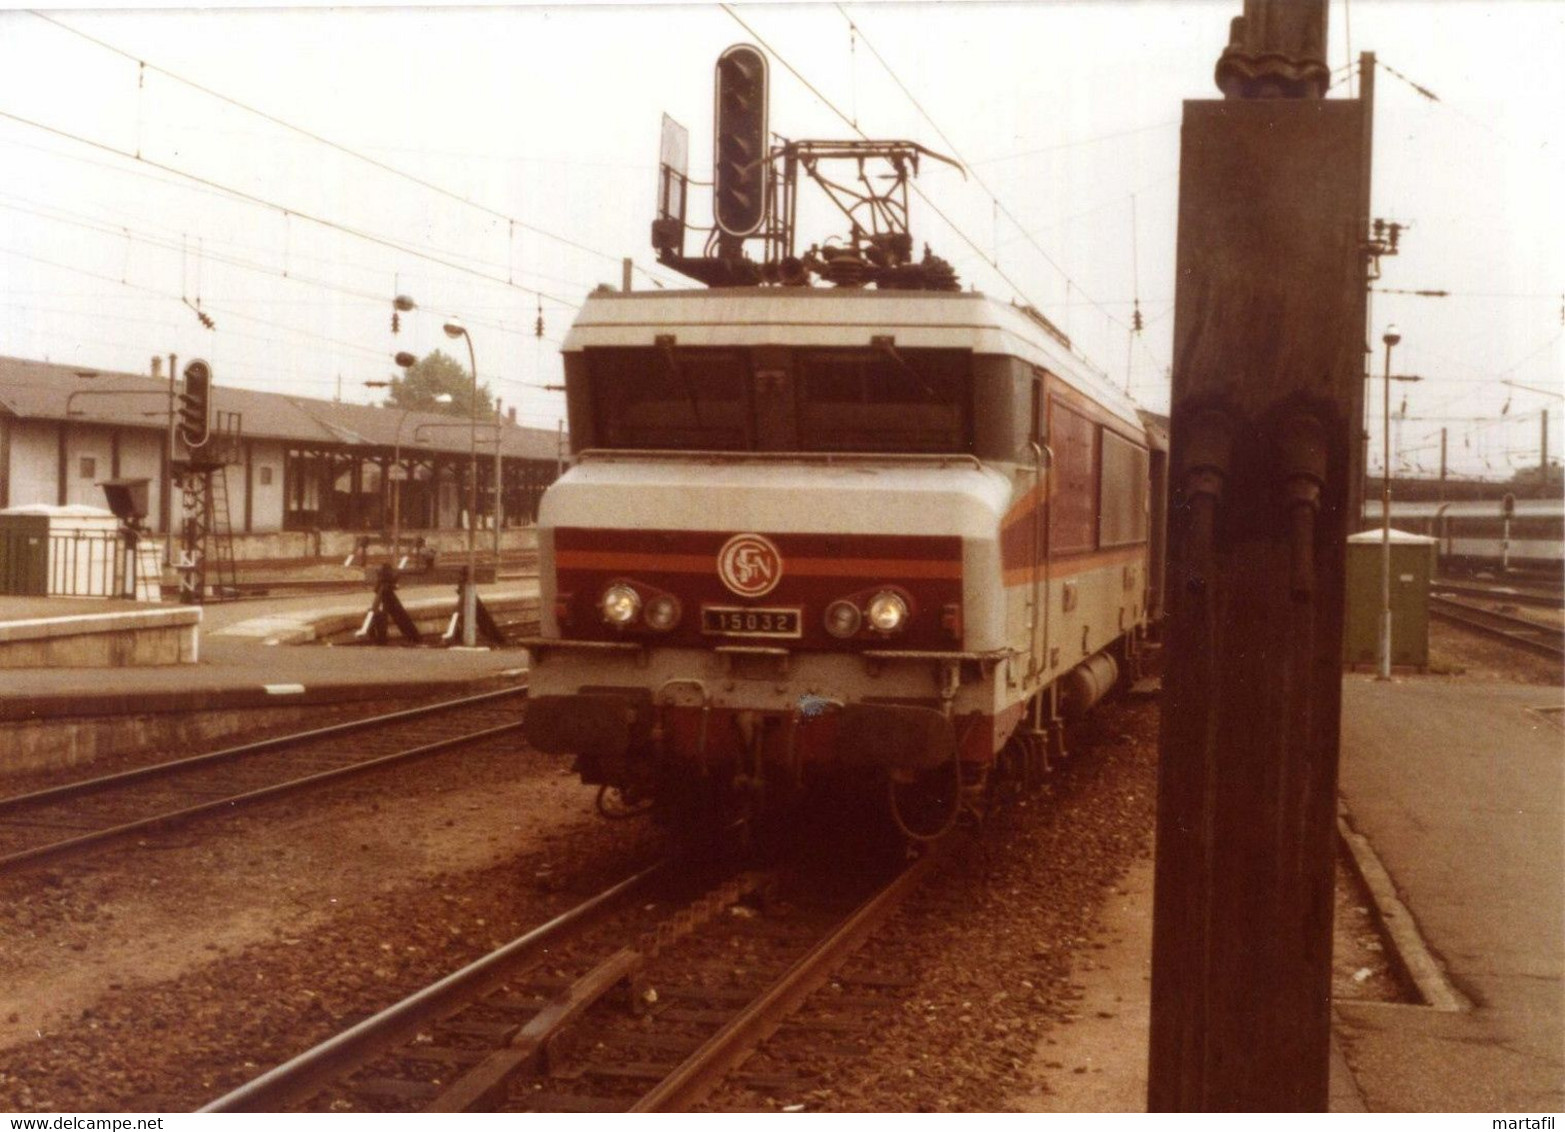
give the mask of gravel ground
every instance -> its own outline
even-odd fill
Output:
[[[1158,703],[1131,698],[1102,708],[1073,746],[1079,751],[1052,777],[1043,794],[997,814],[974,850],[959,856],[845,968],[844,976],[810,999],[793,1030],[785,1030],[744,1067],[759,1075],[812,1075],[814,1087],[794,1093],[729,1087],[712,1098],[712,1107],[743,1110],[794,1108],[840,1111],[1035,1111],[1062,1074],[1090,1071],[1072,1049],[1086,982],[1098,976],[1105,945],[1101,917],[1106,899],[1128,896],[1123,877],[1133,864],[1150,861],[1155,810]],[[1367,897],[1346,869],[1339,867],[1332,992],[1338,999],[1408,1000],[1386,960],[1385,945],[1370,917]],[[1125,1024],[1124,1041],[1145,1045],[1144,1022]],[[830,1053],[818,1053],[822,1031],[831,1036]],[[1092,1018],[1114,1024],[1112,1011],[1096,1011]],[[840,1055],[860,1043],[864,1053]]]
[[[1096,911],[1132,861],[1149,854],[1155,804],[1156,701],[1134,699],[1103,709],[1074,742],[1077,752],[1052,776],[1042,792],[996,813],[975,845],[942,865],[941,872],[881,929],[841,978],[810,999],[799,1017],[799,1041],[784,1037],[746,1063],[747,1072],[811,1073],[814,1087],[797,1095],[730,1088],[713,1096],[712,1107],[765,1110],[794,1106],[833,1111],[990,1111],[1011,1108],[1010,1098],[1032,1085],[1031,1070],[1036,1046],[1066,1043],[1083,972],[1091,970],[1098,947]],[[849,1040],[865,1047],[861,1056],[809,1056],[810,1034],[856,1018]]]
[[[454,762],[430,763],[143,843],[0,880],[0,1108],[42,1111],[192,1108],[523,931],[651,857],[657,840],[642,823],[604,824],[560,761],[498,744]],[[733,1089],[714,1098],[714,1107],[941,1111],[1019,1108],[1048,1089],[1051,1076],[1070,1072],[1071,1027],[1104,948],[1098,914],[1131,865],[1150,856],[1155,790],[1157,701],[1129,699],[1100,711],[1042,793],[997,812],[972,848],[955,856],[836,983],[812,998],[799,1020],[745,1067],[754,1074],[810,1079],[798,1092]],[[1393,994],[1361,897],[1345,886],[1339,898],[1337,993]],[[1488,642],[1435,627],[1434,647],[1443,662],[1466,672],[1435,679],[1481,679],[1531,662],[1508,652],[1485,659]]]
[[[653,852],[641,824],[608,825],[593,814],[592,797],[557,761],[498,742],[454,760],[432,761],[143,842],[7,878],[0,885],[0,1110],[189,1110],[510,939],[648,860]]]
[[[1430,623],[1430,675],[1473,681],[1510,681],[1524,684],[1559,687],[1565,682],[1565,671],[1559,661],[1516,648],[1496,639],[1432,619]]]

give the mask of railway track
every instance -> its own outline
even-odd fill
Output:
[[[678,909],[670,915],[644,901],[677,880],[668,862],[636,875],[444,979],[205,1106],[204,1112],[275,1111],[301,1107],[313,1111],[687,1111],[723,1081],[809,997],[925,878],[940,854],[931,852],[870,889],[804,906],[781,905],[767,897],[781,884],[775,874],[745,873],[720,881],[698,896],[672,897]],[[750,1088],[808,1087],[804,1080],[739,1074],[732,1079]],[[830,1042],[852,1028],[815,1021]]]
[[[518,704],[525,687],[496,691],[266,740],[0,799],[0,871],[173,825],[214,813],[231,813],[241,807],[292,792],[320,787],[355,775],[452,750],[520,729]]]
[[[1470,602],[1431,594],[1429,601],[1429,613],[1440,620],[1496,638],[1516,647],[1556,659],[1565,658],[1565,631],[1557,626],[1547,626],[1534,621],[1498,612]]]
[[[1469,580],[1437,579],[1432,584],[1432,589],[1437,593],[1546,608],[1559,609],[1565,606],[1565,597],[1560,590],[1536,586],[1531,587],[1510,585],[1497,582],[1487,583]]]

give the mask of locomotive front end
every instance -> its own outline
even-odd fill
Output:
[[[949,761],[955,749],[954,719],[974,706],[963,702],[962,666],[975,667],[984,618],[973,624],[963,582],[969,549],[981,571],[1003,499],[1003,486],[971,460],[865,466],[707,459],[587,458],[548,499],[543,517],[545,639],[536,646],[527,734],[536,747],[576,754],[584,779],[620,787],[650,786],[660,772],[786,773],[797,782],[812,766],[869,767],[905,773]],[[623,505],[644,519],[637,527],[599,525]]]
[[[750,294],[743,300],[718,296],[595,297],[572,334],[583,347],[566,355],[576,465],[545,495],[539,522],[543,622],[534,652],[526,735],[540,749],[574,755],[581,776],[635,801],[681,795],[696,780],[717,788],[788,794],[822,773],[863,772],[905,778],[954,761],[966,718],[993,714],[990,672],[1006,641],[1005,608],[999,592],[999,528],[1014,485],[973,453],[973,354],[967,349],[879,343],[849,320],[866,297],[829,302],[814,294],[778,299]],[[674,324],[648,348],[624,343],[649,337],[632,312]],[[794,326],[789,341],[757,316]],[[750,319],[738,325],[734,306],[747,308]],[[876,317],[894,312],[872,299]]]

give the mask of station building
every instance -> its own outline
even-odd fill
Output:
[[[222,441],[229,528],[236,537],[255,536],[248,558],[288,555],[282,536],[292,532],[315,536],[317,553],[322,532],[368,533],[391,529],[393,484],[402,468],[401,527],[408,534],[465,529],[473,444],[477,448],[478,526],[494,529],[496,444],[499,448],[501,524],[505,530],[533,524],[541,494],[560,469],[564,438],[555,432],[518,426],[513,419],[470,421],[445,414],[350,404],[216,385],[212,389],[213,429]],[[149,374],[132,374],[0,356],[0,510],[32,504],[105,506],[104,480],[132,478],[149,479],[148,528],[167,533],[169,514],[179,515],[180,500],[168,474],[172,383],[155,358]]]

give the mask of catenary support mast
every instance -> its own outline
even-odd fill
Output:
[[[1326,100],[1326,0],[1247,0],[1215,75],[1224,100],[1186,102],[1183,127],[1171,435],[1170,596],[1159,790],[1148,1104],[1152,1110],[1310,1111],[1326,1107],[1345,547],[1361,426],[1371,116],[1364,100]]]

